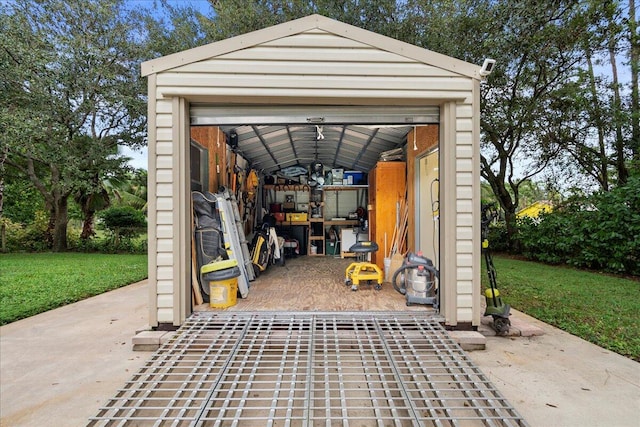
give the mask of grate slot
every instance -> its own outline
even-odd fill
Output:
[[[273,427],[290,426],[435,426],[439,427],[494,426],[527,426],[524,421],[436,321],[418,313],[394,312],[330,313],[208,312],[193,314],[171,340],[160,348],[131,379],[89,421],[89,426],[242,426],[265,425]]]

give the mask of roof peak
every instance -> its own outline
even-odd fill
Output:
[[[141,66],[142,75],[146,76],[175,68],[181,66],[261,44],[274,40],[291,36],[315,29],[320,29],[329,33],[352,40],[424,63],[442,68],[471,78],[480,79],[479,66],[401,41],[318,14],[313,14],[308,16],[229,38],[165,56],[144,62]]]

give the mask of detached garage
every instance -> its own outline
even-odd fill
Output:
[[[398,221],[396,193],[405,197],[407,215],[401,253],[422,251],[440,270],[438,302],[425,313],[436,314],[448,327],[467,328],[480,325],[480,252],[479,95],[482,70],[477,66],[317,15],[311,16],[142,63],[142,75],[148,77],[149,243],[150,325],[158,328],[182,325],[196,308],[192,300],[192,190],[217,192],[219,186],[235,189],[236,171],[250,169],[258,173],[254,213],[244,219],[246,235],[250,238],[263,216],[293,201],[297,207],[313,204],[314,191],[324,184],[320,214],[308,207],[308,215],[278,220],[278,226],[303,227],[299,255],[344,263],[347,235],[338,237],[342,229],[356,225],[381,247],[371,257],[371,262],[382,266],[393,240],[393,229],[380,229],[382,212]],[[332,174],[333,183],[313,181],[307,174],[296,181],[279,183],[279,173],[319,163]],[[312,234],[314,219],[323,229],[316,238]],[[260,277],[250,287],[260,287]],[[277,265],[268,274],[278,275]],[[244,298],[251,301],[252,289]],[[364,306],[359,311],[377,309]]]

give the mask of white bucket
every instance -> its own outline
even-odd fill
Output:
[[[387,257],[385,257],[383,262],[384,268],[384,281],[387,282],[391,282],[392,275],[391,268],[391,259]]]
[[[312,255],[316,255],[317,253],[317,246],[311,245],[310,250]]]

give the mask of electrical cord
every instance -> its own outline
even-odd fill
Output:
[[[437,178],[431,182],[430,186],[431,208],[432,213],[433,217],[433,240],[434,262],[436,268],[439,268],[439,255],[437,237],[438,237],[439,213],[439,179]],[[438,199],[434,199],[434,184],[438,184]]]

